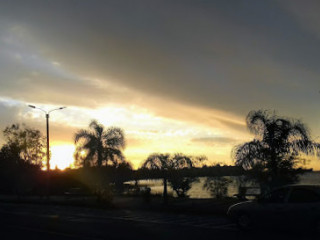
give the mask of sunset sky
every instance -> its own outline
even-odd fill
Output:
[[[211,163],[232,164],[231,150],[234,146],[252,138],[245,126],[245,117],[250,110],[261,109],[276,110],[279,115],[300,119],[309,127],[313,139],[320,142],[320,2],[315,0],[224,1],[154,0],[103,1],[91,0],[50,1],[46,0],[2,0],[0,6],[0,130],[13,123],[23,123],[41,130],[45,135],[45,117],[43,112],[28,108],[28,103],[47,110],[63,106],[68,108],[53,112],[50,118],[50,133],[52,156],[51,167],[68,168],[73,160],[73,136],[78,129],[86,128],[91,120],[95,119],[106,126],[118,126],[125,130],[127,142],[125,156],[136,168],[152,152],[181,152],[194,155],[206,155]],[[320,170],[320,160],[311,162],[310,166]],[[5,143],[1,135],[0,144]]]

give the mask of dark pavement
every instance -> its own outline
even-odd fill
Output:
[[[282,231],[258,230],[248,233],[244,233],[240,231],[232,224],[228,223],[227,219],[221,216],[199,215],[191,215],[167,213],[124,210],[107,210],[87,208],[49,205],[18,204],[0,203],[0,239],[50,239],[137,239],[141,240],[148,239],[177,239],[225,239],[268,239],[272,240],[277,239],[318,239],[319,235],[311,232],[286,230]]]

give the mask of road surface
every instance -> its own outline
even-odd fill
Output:
[[[133,239],[142,240],[146,239],[151,240],[164,239],[168,240],[193,239],[197,240],[204,239],[221,239],[225,240],[230,239],[268,239],[272,240],[277,239],[318,239],[319,236],[310,233],[302,232],[281,231],[273,232],[266,230],[261,230],[248,233],[244,233],[238,230],[234,224],[230,224],[225,217],[221,216],[197,215],[189,215],[168,213],[136,211],[120,210],[108,210],[74,207],[46,205],[18,204],[0,203],[0,239],[39,239],[43,240],[60,239],[84,239],[88,240],[109,239]]]

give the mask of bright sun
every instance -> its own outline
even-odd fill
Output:
[[[69,167],[73,167],[74,163],[74,160],[73,155],[75,150],[75,146],[73,145],[55,145],[51,147],[51,149],[52,155],[50,161],[50,168],[53,169],[57,168],[63,170]]]

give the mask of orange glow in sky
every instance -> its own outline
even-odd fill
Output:
[[[73,145],[53,145],[51,148],[51,153],[52,155],[50,161],[50,168],[53,169],[57,168],[63,170],[70,167],[72,168],[74,165],[73,152],[74,154],[75,146]]]

